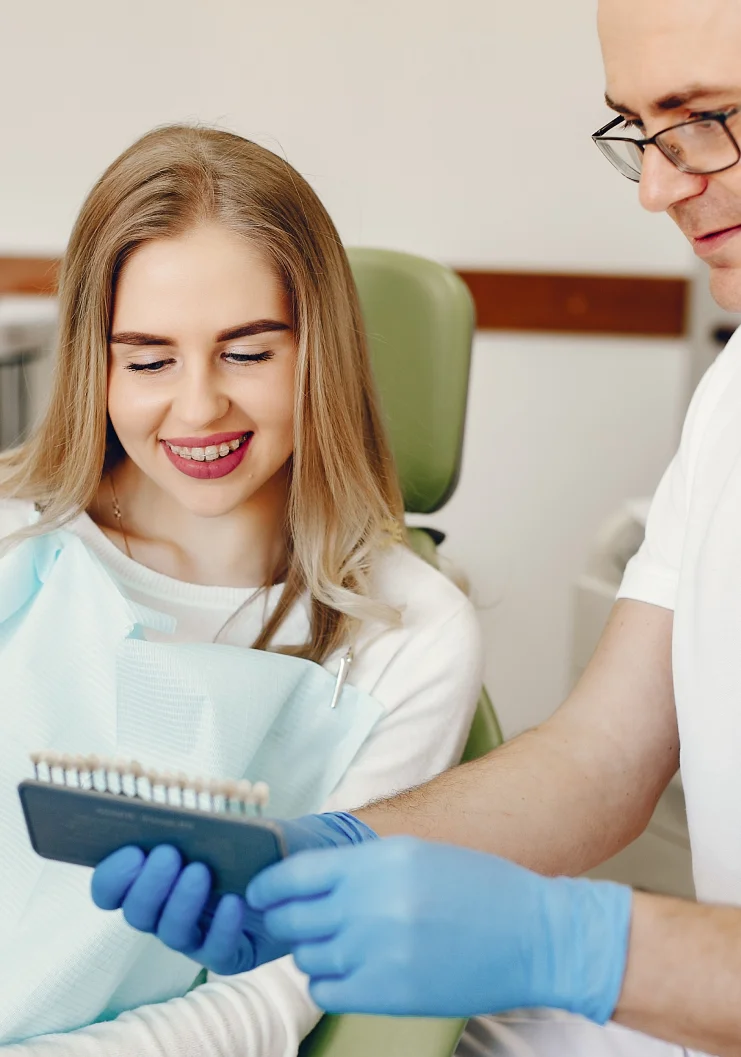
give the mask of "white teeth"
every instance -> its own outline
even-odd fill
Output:
[[[190,448],[166,442],[171,451],[186,460],[191,459],[195,461],[214,461],[225,456],[238,449],[245,440],[247,435],[228,441],[218,445],[209,445],[205,447],[196,447]]]

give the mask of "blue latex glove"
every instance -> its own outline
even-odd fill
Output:
[[[291,944],[297,965],[311,977],[311,994],[317,1004],[328,1011],[417,1016],[462,1017],[528,1007],[562,1008],[604,1023],[615,1010],[625,969],[632,900],[631,889],[607,882],[545,878],[502,859],[461,848],[403,838],[392,838],[359,847],[300,855],[261,872],[248,887],[247,902],[264,915],[264,924],[277,941]]]
[[[208,904],[211,888],[210,873],[202,863],[191,863],[184,868],[179,853],[172,847],[162,844],[146,855],[137,847],[123,847],[98,865],[92,877],[91,894],[97,906],[105,910],[123,909],[124,918],[134,928],[155,935],[167,946],[186,955],[215,972],[225,975],[242,972],[289,953],[289,945],[265,932],[261,912],[248,908],[243,898],[236,895],[223,896],[213,911]],[[289,854],[319,848],[330,848],[377,839],[376,834],[352,815],[340,813],[307,816],[299,820],[279,822]]]

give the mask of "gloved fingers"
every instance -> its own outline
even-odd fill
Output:
[[[311,979],[309,990],[312,999],[319,1008],[329,1013],[362,1013],[367,1011],[364,1006],[362,997],[353,998],[356,988],[344,978],[329,978]]]
[[[349,847],[322,851],[308,851],[293,855],[264,870],[250,882],[246,893],[247,903],[257,910],[264,910],[290,900],[316,897],[330,892],[344,872],[343,868],[348,862],[347,855],[357,854],[358,848]]]
[[[292,944],[303,942],[316,942],[328,939],[334,935],[342,924],[343,915],[337,901],[331,893],[312,899],[297,899],[272,908],[266,911],[264,917],[265,926],[272,937]]]
[[[294,948],[293,955],[298,968],[314,980],[328,978],[344,978],[353,971],[356,966],[356,960],[343,937],[336,937],[321,942],[300,944]]]
[[[123,847],[107,857],[96,867],[91,880],[91,894],[94,902],[100,909],[113,910],[121,907],[125,897],[131,886],[138,877],[145,861],[145,855],[138,847]]]
[[[202,928],[206,927],[202,920],[211,888],[211,878],[208,870],[202,863],[191,863],[182,872],[175,882],[160,913],[156,929],[157,937],[168,947],[188,954],[200,946],[203,938]]]
[[[229,893],[221,899],[216,909],[204,943],[197,953],[197,959],[213,971],[221,975],[228,975],[253,969],[255,962],[254,948],[250,939],[244,932],[246,906],[241,897]]]
[[[175,848],[167,845],[160,845],[150,853],[138,877],[133,883],[122,904],[125,920],[134,928],[144,932],[152,932],[156,930],[160,915],[167,899],[180,873],[181,867],[181,857]]]

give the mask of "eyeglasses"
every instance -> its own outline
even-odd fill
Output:
[[[648,145],[655,145],[668,160],[682,172],[707,175],[723,171],[736,165],[741,158],[741,148],[727,124],[728,119],[741,112],[740,106],[728,110],[704,114],[660,131],[650,138],[641,139],[638,135],[607,135],[614,130],[639,132],[636,124],[620,116],[593,134],[592,139],[603,154],[624,176],[635,182],[640,181],[645,150]]]

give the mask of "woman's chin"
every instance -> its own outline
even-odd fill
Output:
[[[235,510],[249,504],[259,490],[259,484],[253,486],[251,481],[247,487],[222,480],[205,480],[180,485],[174,490],[168,489],[169,494],[182,509],[195,516],[209,518],[216,518],[229,515]]]

